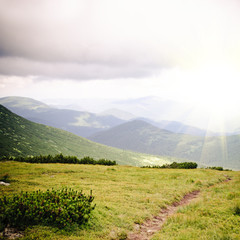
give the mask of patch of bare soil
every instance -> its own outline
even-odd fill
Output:
[[[4,232],[2,232],[0,236],[1,236],[1,239],[15,239],[23,237],[23,233],[14,228],[6,228],[5,227]]]
[[[157,232],[160,231],[167,218],[172,215],[176,212],[179,206],[183,206],[186,205],[192,200],[197,197],[200,192],[201,191],[194,191],[187,194],[178,202],[176,202],[164,209],[156,216],[151,219],[148,220],[142,224],[141,225],[137,224],[135,227],[135,231],[129,234],[127,239],[130,240],[149,240],[152,235]]]

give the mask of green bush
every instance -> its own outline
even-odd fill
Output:
[[[97,163],[95,164],[102,165],[107,165],[108,166],[117,165],[116,161],[113,161],[105,159],[100,159],[96,161]]]
[[[193,162],[184,162],[180,163],[174,162],[170,164],[165,164],[161,166],[156,165],[154,166],[144,166],[144,168],[162,168],[177,169],[193,169],[197,168],[198,164],[197,166],[197,163]]]
[[[79,225],[83,224],[87,222],[90,216],[91,211],[96,207],[91,205],[94,198],[91,193],[88,197],[81,192],[78,192],[68,188],[60,190],[48,190],[45,192],[40,191],[28,192],[22,192],[18,195],[8,196],[10,197],[4,196],[0,197],[0,220],[1,230],[8,226],[23,229],[27,226],[32,225],[39,225],[37,224],[56,226],[54,227],[62,228],[70,226],[75,223]]]
[[[233,211],[234,215],[236,215],[240,216],[240,205],[235,205],[235,208],[234,206]]]
[[[212,167],[208,167],[205,169],[209,169],[221,171],[231,171],[233,170],[227,169],[222,168],[224,167],[214,166]]]

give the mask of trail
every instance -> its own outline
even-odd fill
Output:
[[[185,195],[179,202],[175,202],[164,209],[162,209],[160,213],[156,216],[153,217],[153,218],[146,221],[142,224],[141,225],[137,224],[136,223],[134,231],[129,234],[127,238],[127,240],[149,240],[152,236],[156,232],[160,231],[163,225],[166,221],[168,217],[172,216],[178,209],[180,206],[184,206],[190,203],[193,199],[197,198],[200,193],[199,189],[198,191],[193,191]],[[226,180],[222,181],[225,182],[231,180],[231,178],[227,176],[226,175]],[[214,187],[216,184],[211,186],[209,187]]]
[[[139,224],[135,226],[135,231],[129,234],[127,239],[130,240],[149,240],[152,235],[160,230],[165,222],[169,216],[173,215],[177,210],[179,206],[183,206],[186,205],[192,200],[197,197],[200,192],[201,191],[194,191],[187,194],[178,202],[173,203],[172,205],[168,206],[164,209],[162,209],[160,213],[156,216],[140,225]]]

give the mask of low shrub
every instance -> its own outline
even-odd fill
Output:
[[[94,198],[91,193],[88,197],[81,192],[78,192],[68,188],[60,190],[48,190],[45,192],[41,191],[27,192],[22,192],[18,195],[8,196],[0,196],[0,220],[1,230],[8,226],[9,227],[15,227],[23,230],[26,226],[33,225],[39,225],[37,224],[56,226],[54,227],[62,228],[75,224],[81,225],[87,222],[90,216],[91,211],[96,207],[91,205]]]
[[[223,171],[224,170],[223,167],[207,167],[207,169],[218,170],[219,171]]]
[[[161,168],[176,169],[193,169],[197,168],[198,164],[197,166],[197,163],[193,162],[184,162],[180,163],[174,162],[170,164],[165,164],[161,166],[157,165],[153,166],[145,166],[142,168]]]
[[[236,215],[240,216],[240,205],[238,204],[239,205],[235,205],[235,208],[234,206],[233,211],[234,215]]]
[[[10,175],[7,173],[0,176],[0,181],[2,181],[6,183],[9,183],[10,181]]]
[[[229,169],[225,169],[222,167],[216,166],[218,167],[214,166],[212,167],[207,167],[207,169],[209,169],[221,171],[232,171]]]

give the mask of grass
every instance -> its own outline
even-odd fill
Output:
[[[153,240],[186,240],[190,239],[211,240],[236,240],[240,239],[240,218],[239,214],[240,204],[240,174],[237,172],[232,181],[209,188],[203,190],[198,200],[187,206],[179,209],[178,213],[171,217],[170,217],[162,230],[154,236]]]
[[[9,174],[11,178],[11,186],[0,186],[0,194],[8,195],[22,191],[45,190],[53,187],[56,189],[63,187],[69,187],[87,194],[92,190],[95,198],[94,203],[96,207],[87,226],[82,229],[76,227],[70,231],[59,230],[51,227],[37,226],[28,228],[25,232],[25,239],[76,239],[80,240],[85,239],[122,239],[126,238],[127,233],[133,229],[135,223],[141,223],[146,219],[158,213],[163,207],[180,199],[188,192],[199,189],[203,192],[201,196],[201,201],[195,204],[185,208],[178,212],[175,220],[171,218],[160,234],[160,239],[175,239],[173,238],[163,238],[163,234],[171,236],[178,231],[179,236],[189,234],[186,230],[186,226],[193,230],[188,236],[195,234],[204,231],[205,221],[204,217],[201,221],[201,214],[209,220],[216,213],[211,213],[211,208],[214,212],[214,206],[220,213],[228,214],[214,220],[219,222],[215,230],[220,229],[224,229],[224,226],[229,223],[236,236],[240,237],[236,224],[240,221],[240,216],[234,213],[234,208],[239,202],[239,173],[198,169],[192,170],[170,169],[150,169],[125,166],[100,166],[61,164],[34,164],[14,162],[2,162],[0,165],[0,175]],[[227,184],[223,183],[214,187],[206,188],[224,180],[226,173],[235,179]],[[222,205],[218,203],[214,204],[215,199],[221,200],[227,192],[227,201],[233,205]],[[179,219],[179,225],[174,225],[181,216],[189,225],[181,225]],[[226,224],[224,222],[227,215],[232,216]],[[219,236],[225,236],[225,230],[219,231]],[[187,210],[192,213],[192,219],[188,215]],[[194,226],[200,226],[195,233]],[[178,239],[195,239],[189,237],[187,238],[175,238]],[[203,207],[209,202],[213,205]],[[199,208],[199,215],[198,219],[196,214]]]

